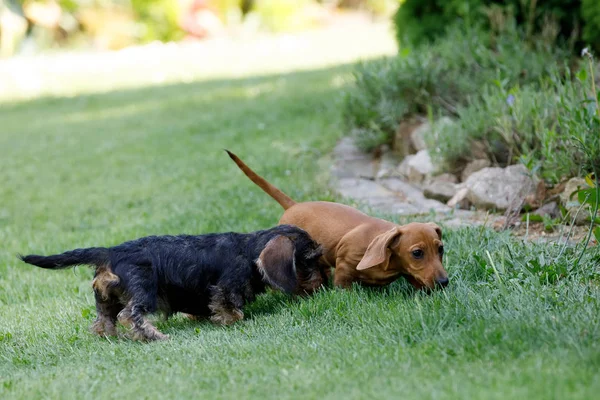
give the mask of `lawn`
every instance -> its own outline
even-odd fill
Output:
[[[402,281],[383,289],[323,290],[308,299],[294,300],[277,293],[267,293],[246,309],[247,319],[227,329],[205,322],[193,322],[177,316],[157,326],[172,337],[168,342],[141,344],[122,339],[100,339],[87,331],[96,314],[90,284],[92,272],[84,267],[62,271],[46,271],[18,262],[16,253],[53,253],[84,246],[111,245],[145,235],[257,230],[275,225],[282,211],[279,206],[244,177],[221,149],[231,149],[296,200],[335,199],[327,188],[326,156],[343,132],[340,109],[341,92],[348,83],[352,67],[347,65],[320,70],[130,89],[70,98],[47,98],[1,105],[0,115],[0,398],[262,398],[345,398],[467,398],[590,399],[600,391],[600,250],[588,251],[579,266],[573,266],[577,251],[556,246],[525,245],[504,235],[479,228],[445,231],[446,265],[452,281],[448,290],[430,295],[414,292]]]

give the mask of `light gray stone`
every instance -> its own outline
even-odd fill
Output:
[[[350,198],[374,208],[388,212],[406,215],[417,214],[421,213],[420,209],[404,201],[394,193],[376,182],[371,180],[352,178],[343,178],[338,181],[337,186],[337,190],[343,197]]]
[[[519,201],[531,195],[535,196],[536,193],[537,183],[530,175],[528,170],[524,166],[519,164],[510,166],[505,168],[486,168],[474,173],[464,182],[464,186],[468,189],[467,196],[468,200],[478,208],[489,209],[505,210],[510,207],[518,206]]]
[[[453,123],[451,119],[447,117],[443,117],[436,121],[432,124],[426,120],[419,125],[414,128],[410,134],[411,145],[417,152],[423,150],[427,150],[426,136],[430,134],[433,130],[434,135],[442,130],[446,126]]]
[[[428,150],[420,150],[417,154],[406,157],[398,168],[398,172],[411,183],[420,184],[434,172],[435,168],[432,162]]]
[[[372,154],[367,154],[358,149],[351,138],[345,137],[336,145],[333,152],[334,162],[331,171],[333,176],[340,179],[345,178],[361,178],[374,179],[376,172],[376,163]]]
[[[445,212],[450,210],[448,206],[436,200],[426,198],[420,189],[398,178],[382,179],[379,183],[387,189],[395,193],[395,194],[400,200],[413,205],[419,209],[423,213],[433,210],[440,212]]]
[[[467,209],[470,207],[470,203],[467,197],[468,191],[468,189],[463,187],[459,189],[456,193],[447,203],[449,207],[453,208],[457,207],[463,209]]]
[[[427,149],[426,141],[425,140],[425,136],[431,129],[431,124],[428,122],[424,122],[413,130],[410,135],[411,143],[413,147],[418,151],[425,150]]]
[[[437,175],[431,179],[431,182],[435,181],[439,182],[443,182],[454,183],[454,184],[458,183],[458,179],[454,174],[446,173],[442,173],[444,174]]]
[[[382,186],[391,191],[396,193],[399,197],[407,201],[411,198],[419,198],[423,197],[422,192],[416,187],[406,182],[399,178],[389,178],[387,179],[383,179],[379,181]]]
[[[425,185],[423,193],[426,198],[434,199],[445,203],[449,201],[457,193],[458,189],[457,184],[443,180],[438,180],[434,179],[426,185]]]
[[[461,177],[461,181],[464,182],[474,173],[479,171],[484,168],[491,167],[491,162],[486,159],[477,159],[468,163],[463,170]]]
[[[398,177],[399,173],[397,167],[401,162],[401,158],[396,154],[390,151],[388,151],[383,153],[379,161],[379,166],[378,171],[376,175],[376,179],[379,179],[391,177]]]
[[[338,191],[342,196],[352,198],[361,201],[368,201],[369,199],[380,198],[390,198],[394,196],[392,192],[388,190],[374,181],[360,178],[343,178],[338,180]]]
[[[536,210],[533,214],[536,215],[543,216],[547,216],[554,219],[554,218],[558,218],[560,215],[560,210],[558,205],[557,202],[553,201],[544,205]]]
[[[581,189],[586,189],[590,188],[584,179],[575,177],[566,182],[564,191],[560,195],[560,201],[569,213],[571,222],[575,217],[575,224],[580,225],[587,224],[591,217],[590,208],[589,204],[582,207],[578,200],[578,196],[575,192]],[[578,212],[581,207],[581,210]]]

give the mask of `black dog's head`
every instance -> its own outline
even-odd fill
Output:
[[[259,270],[269,284],[288,293],[301,294],[310,294],[323,285],[324,281],[324,274],[320,266],[319,259],[323,252],[321,247],[302,229],[289,225],[281,225],[272,229],[270,237],[256,261]]]

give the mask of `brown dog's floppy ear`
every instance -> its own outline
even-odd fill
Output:
[[[293,293],[297,286],[297,279],[295,263],[295,248],[293,243],[288,237],[282,236],[276,236],[268,242],[256,261],[259,270],[267,282],[274,287],[289,293]]]
[[[440,240],[442,239],[442,231],[440,227],[436,224],[431,222],[427,223],[427,224],[434,228],[436,232],[437,233]]]
[[[374,267],[378,265],[382,265],[384,270],[387,269],[391,255],[391,251],[389,247],[393,240],[394,240],[400,236],[401,232],[400,228],[394,226],[394,228],[384,233],[379,235],[372,240],[356,269],[359,270],[363,270]]]

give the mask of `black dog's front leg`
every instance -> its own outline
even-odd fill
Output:
[[[210,288],[211,296],[209,307],[212,313],[210,320],[215,323],[223,325],[229,325],[243,319],[244,315],[242,310],[244,303],[244,296],[238,291],[228,290],[220,286],[215,285]]]
[[[118,320],[125,326],[131,328],[134,340],[150,341],[157,340],[165,340],[169,338],[169,336],[162,333],[153,325],[149,322],[145,316],[147,312],[142,306],[136,305],[131,302],[118,314]]]

